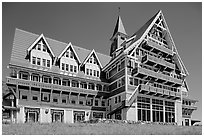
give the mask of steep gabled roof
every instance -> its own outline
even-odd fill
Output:
[[[76,53],[76,52],[73,47],[71,42],[69,42],[69,43],[61,53],[58,57],[59,58],[61,58],[64,53],[66,52],[69,47],[72,49],[76,57],[80,64],[81,62],[77,54]]]
[[[36,42],[32,42],[34,43],[27,49],[28,53],[37,43],[37,41],[38,43],[40,39],[43,39],[44,40],[46,45],[54,58],[55,56],[53,52],[45,38],[43,34],[42,34],[34,41]]]
[[[22,30],[18,29],[16,29],[15,32],[13,46],[11,55],[10,64],[23,66],[26,67],[30,67],[32,66],[29,61],[30,60],[26,60],[27,53],[27,49],[33,44],[40,35],[39,35]],[[44,37],[52,50],[53,54],[57,57],[60,56],[60,55],[67,46],[69,44],[62,42],[58,41],[50,38]],[[88,55],[91,51],[87,49],[82,48],[74,45],[72,45],[80,61],[83,62]],[[103,68],[106,64],[108,64],[111,59],[111,57],[110,56],[99,53],[96,52],[97,55],[101,63],[101,64]],[[54,70],[56,70],[57,68]]]
[[[100,61],[94,49],[93,49],[83,62],[82,65],[86,63],[91,56],[91,55],[95,54],[97,60],[101,68],[102,68],[101,62]]]
[[[113,38],[115,34],[119,32],[120,33],[127,35],[127,34],[123,25],[122,20],[120,16],[118,16],[118,17],[114,31],[112,36]]]
[[[134,36],[135,36],[135,38],[131,40],[131,42],[132,43],[128,44],[128,46],[124,52],[126,52],[130,50],[132,50],[132,48],[136,48],[142,41],[146,35],[150,30],[156,21],[159,17],[160,16],[162,16],[164,24],[165,24],[167,32],[168,32],[168,35],[173,46],[173,50],[176,52],[176,56],[175,57],[176,63],[179,67],[182,73],[188,75],[189,75],[189,74],[184,64],[179,55],[174,42],[172,38],[171,34],[168,28],[168,26],[163,15],[162,11],[161,10],[159,11],[148,21],[135,33],[130,37],[130,38]],[[135,45],[134,43],[137,41],[140,41]]]

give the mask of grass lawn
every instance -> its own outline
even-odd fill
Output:
[[[153,125],[141,124],[143,125],[135,124],[122,124],[124,123],[117,124],[111,123],[109,124],[105,123],[89,124],[84,123],[66,124],[60,123],[42,124],[34,123],[32,124],[2,124],[2,134],[5,135],[31,135],[29,134],[36,135],[153,135],[151,134],[158,135],[201,135],[202,133],[202,126],[182,127],[184,126],[163,125]]]

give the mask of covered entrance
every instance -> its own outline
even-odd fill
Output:
[[[64,110],[59,110],[51,109],[52,121],[53,122],[63,122],[64,112]]]
[[[75,111],[73,112],[74,118],[74,123],[77,122],[84,121],[85,119],[85,111]]]
[[[27,122],[38,122],[39,118],[40,109],[38,108],[29,108],[25,107],[26,123]]]

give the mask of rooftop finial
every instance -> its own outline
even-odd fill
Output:
[[[118,17],[120,14],[120,7],[118,7]]]

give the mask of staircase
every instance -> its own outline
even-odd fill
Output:
[[[135,89],[133,93],[131,95],[126,101],[126,106],[131,106],[136,98],[137,96],[135,95],[139,92],[137,91],[140,91],[141,87],[141,84],[139,84]]]

